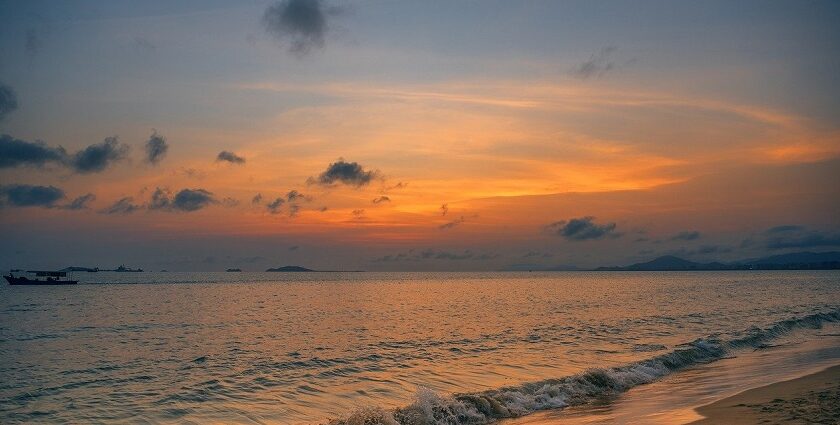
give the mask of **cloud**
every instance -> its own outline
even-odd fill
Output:
[[[55,203],[65,197],[64,191],[54,186],[42,186],[22,184],[14,184],[8,185],[0,186],[0,205],[8,205],[14,207],[38,207],[51,208],[55,207]]]
[[[360,220],[365,218],[365,210],[363,209],[356,209],[351,212],[352,216],[353,214],[354,219]]]
[[[597,224],[593,221],[596,217],[587,216],[586,217],[574,218],[567,221],[559,221],[546,226],[549,230],[569,240],[576,241],[599,239],[606,237],[616,238],[622,235],[618,233],[615,233],[616,223],[608,223],[601,225]]]
[[[246,161],[244,157],[239,156],[232,152],[228,151],[222,151],[217,155],[216,162],[228,162],[234,164],[244,164]]]
[[[116,136],[108,137],[100,144],[93,144],[78,152],[69,159],[69,166],[77,172],[82,173],[87,173],[100,172],[104,170],[112,163],[125,158],[129,149],[127,145],[121,144]]]
[[[443,216],[446,216],[449,210],[448,205],[449,204],[442,204],[440,208],[442,217]]]
[[[299,250],[300,247],[297,245],[293,245],[295,246],[291,246],[287,249],[290,251],[295,251]]]
[[[804,226],[796,225],[781,225],[770,228],[765,231],[765,234],[775,234],[791,232],[796,232],[804,230],[805,228]]]
[[[262,203],[263,198],[262,194],[259,194],[259,193],[253,197],[251,201],[252,205],[257,205],[261,203]]]
[[[288,44],[289,51],[298,56],[304,56],[314,48],[322,48],[325,43],[325,36],[329,29],[328,17],[336,12],[336,8],[327,8],[322,0],[283,0],[270,5],[263,14],[262,22],[266,31],[278,40]]]
[[[699,239],[702,235],[697,231],[683,231],[671,237],[670,240],[674,241],[675,240],[690,241]]]
[[[145,145],[146,157],[146,161],[152,164],[156,164],[164,158],[169,148],[168,144],[166,143],[166,139],[155,131],[154,131]]]
[[[88,204],[96,199],[95,195],[91,193],[86,194],[76,198],[68,204],[60,207],[59,208],[67,210],[77,210],[90,209]]]
[[[446,230],[451,229],[457,226],[458,226],[466,221],[464,216],[462,216],[454,220],[443,224],[438,226],[440,230]]]
[[[286,198],[287,202],[295,202],[304,201],[308,202],[312,200],[312,198],[299,192],[296,190],[291,190],[287,193]]]
[[[170,211],[193,212],[219,202],[214,198],[212,193],[203,189],[183,189],[177,193],[174,197],[170,197],[169,192],[158,187],[153,194],[152,199],[149,205],[149,209]]]
[[[65,159],[66,153],[63,148],[53,148],[40,141],[32,142],[16,139],[11,136],[3,134],[0,138],[0,168],[8,168],[20,166],[42,166],[49,162],[60,162]]]
[[[391,202],[391,199],[387,196],[379,196],[381,197],[374,198],[372,201],[373,204],[378,204],[382,203]]]
[[[141,209],[142,209],[142,206],[134,204],[133,201],[134,201],[132,197],[125,197],[120,199],[110,206],[106,208],[99,211],[100,213],[105,214],[129,214]]]
[[[289,210],[289,217],[296,217],[301,208],[299,205],[295,204],[289,204],[288,208]]]
[[[408,183],[405,183],[401,181],[393,185],[383,188],[384,193],[385,192],[393,190],[397,190],[402,189],[408,186]]]
[[[372,260],[374,262],[398,262],[405,261],[414,262],[430,260],[435,261],[443,260],[454,261],[473,260],[480,261],[498,258],[499,254],[491,254],[487,253],[481,254],[475,253],[469,250],[458,252],[430,249],[426,249],[419,251],[412,249],[407,252],[403,252],[395,254],[386,255]]]
[[[12,88],[6,84],[0,83],[0,122],[9,114],[18,108],[18,103],[16,94]]]
[[[281,212],[281,208],[285,201],[282,197],[278,197],[273,201],[266,205],[267,208],[270,214],[277,214]]]
[[[794,248],[799,249],[840,246],[840,233],[824,233],[817,231],[809,231],[804,229],[800,231],[786,232],[780,236],[772,237],[766,241],[766,247],[771,250],[788,249]]]
[[[601,77],[612,71],[618,67],[617,63],[612,59],[612,55],[618,48],[614,46],[606,46],[590,56],[589,59],[578,65],[571,71],[572,76],[582,79],[588,79],[592,77]]]
[[[360,187],[369,184],[371,180],[378,176],[378,171],[365,171],[363,167],[356,162],[346,162],[343,158],[339,158],[335,163],[331,163],[324,172],[319,175],[317,179],[309,178],[307,183],[329,186],[340,183],[350,186]]]

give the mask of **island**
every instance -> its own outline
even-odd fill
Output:
[[[226,272],[242,272],[242,270],[238,268],[230,268],[226,269]]]
[[[270,268],[265,271],[267,272],[312,272],[316,271],[304,267],[298,266],[284,266],[276,268]]]

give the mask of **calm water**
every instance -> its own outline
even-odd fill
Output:
[[[430,400],[433,404],[453,393],[490,394],[516,415],[576,400],[571,396],[522,384],[569,376],[591,369],[636,365],[629,369],[617,369],[623,382],[640,383],[656,378],[663,368],[643,361],[677,353],[700,363],[725,356],[717,344],[758,347],[790,328],[811,327],[840,318],[840,272],[560,273],[344,273],[274,274],[252,273],[77,273],[83,284],[71,287],[9,287],[0,288],[0,422],[166,422],[316,423],[347,415],[363,406],[391,409]],[[569,382],[555,379],[551,384],[564,390]],[[513,412],[511,394],[523,394]],[[805,321],[778,322],[804,316]]]

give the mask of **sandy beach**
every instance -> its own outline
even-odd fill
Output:
[[[691,423],[697,425],[726,424],[827,424],[840,423],[840,365],[831,367],[820,372],[792,380],[780,382],[742,392],[736,395],[696,409],[695,410],[706,418]]]

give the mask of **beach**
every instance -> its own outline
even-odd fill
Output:
[[[691,423],[695,425],[730,424],[765,424],[777,423],[800,424],[828,424],[840,422],[840,364],[822,371],[799,378],[752,389],[696,409],[705,418]]]

